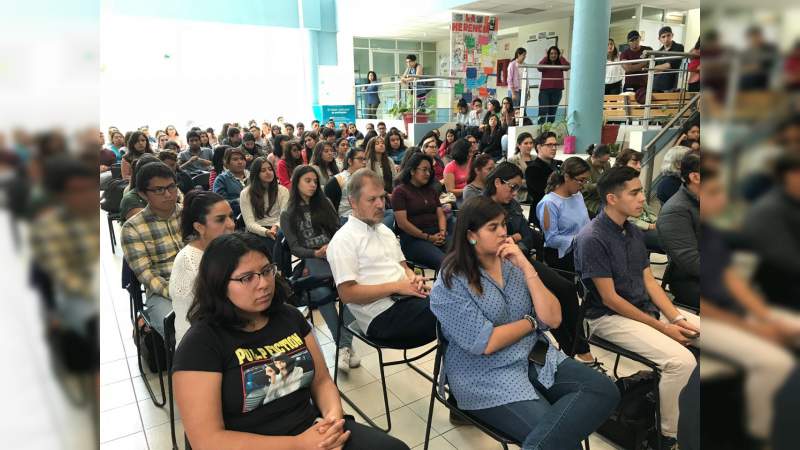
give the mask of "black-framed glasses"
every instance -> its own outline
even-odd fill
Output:
[[[556,143],[544,143],[540,145],[543,147],[548,147],[553,148],[557,147],[558,144]]]
[[[508,186],[512,193],[515,193],[519,191],[521,187],[521,184],[511,183],[508,181],[500,179],[502,183]]]
[[[240,277],[236,278],[230,278],[231,281],[238,281],[243,285],[247,287],[255,287],[260,281],[261,277],[265,277],[269,280],[270,279],[274,279],[277,271],[277,267],[276,264],[268,264],[258,272],[248,273]]]
[[[174,182],[166,186],[162,186],[151,189],[145,189],[145,191],[150,192],[156,195],[161,196],[165,195],[166,191],[173,195],[177,190],[177,186]]]

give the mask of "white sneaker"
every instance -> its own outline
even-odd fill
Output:
[[[345,347],[339,349],[338,370],[347,373],[349,372],[350,368],[351,349]]]
[[[359,356],[356,353],[354,349],[346,349],[349,350],[349,367],[352,368],[356,368],[360,366],[361,360]]]

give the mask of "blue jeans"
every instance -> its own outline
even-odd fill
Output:
[[[539,396],[539,400],[521,401],[486,409],[469,411],[473,415],[522,443],[522,450],[554,450],[581,449],[580,442],[597,429],[610,415],[619,402],[619,392],[615,384],[606,376],[570,358],[563,361],[558,367],[554,384],[547,390],[537,380],[537,370],[534,364],[530,363],[529,378]]]
[[[395,230],[395,215],[393,209],[386,209],[384,212],[384,217],[383,222],[388,228],[394,232]]]
[[[542,124],[546,122],[554,122],[558,107],[563,93],[563,89],[540,89],[539,94],[539,116],[538,123]]]
[[[436,270],[440,268],[445,256],[445,250],[446,246],[439,247],[428,241],[414,237],[401,230],[399,233],[401,248],[407,260],[421,264],[429,268]],[[423,233],[434,234],[438,233],[438,229],[422,229]]]

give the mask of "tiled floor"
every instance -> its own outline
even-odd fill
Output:
[[[101,422],[100,441],[102,450],[165,450],[171,448],[168,408],[156,408],[149,398],[136,363],[136,350],[131,338],[132,327],[130,320],[127,293],[120,288],[121,249],[117,247],[117,254],[112,256],[104,215],[101,242]],[[415,449],[423,446],[427,413],[430,395],[430,383],[406,366],[394,366],[386,369],[389,400],[393,427],[391,433]],[[386,424],[376,355],[373,349],[362,344],[356,340],[354,345],[363,362],[361,368],[351,370],[350,374],[340,377],[340,388],[372,418],[380,424]],[[500,445],[473,427],[467,426],[454,427],[449,421],[447,410],[437,403],[433,417],[430,448],[434,450],[456,449],[463,450],[500,449]],[[316,333],[325,355],[329,368],[333,363],[334,345],[321,317],[315,312]],[[594,434],[590,439],[592,450],[604,450],[617,448]],[[620,373],[631,373],[641,369],[635,363],[622,361]],[[433,353],[420,361],[420,366],[429,373],[433,370]],[[179,444],[183,449],[183,428],[178,414],[176,425]],[[610,367],[613,362],[605,353],[596,353]],[[385,351],[386,360],[395,356],[400,352]],[[347,404],[343,402],[346,413],[353,413]]]

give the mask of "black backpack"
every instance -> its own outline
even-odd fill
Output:
[[[128,185],[127,181],[120,179],[112,179],[109,183],[107,188],[103,192],[100,203],[101,209],[109,213],[115,214],[120,212],[121,201],[124,194],[124,190]]]
[[[620,378],[616,381],[621,397],[619,404],[611,416],[597,431],[603,436],[623,448],[639,450],[655,446],[656,430],[655,415],[657,383],[653,371],[643,370],[632,375]],[[653,445],[648,446],[648,441]]]

